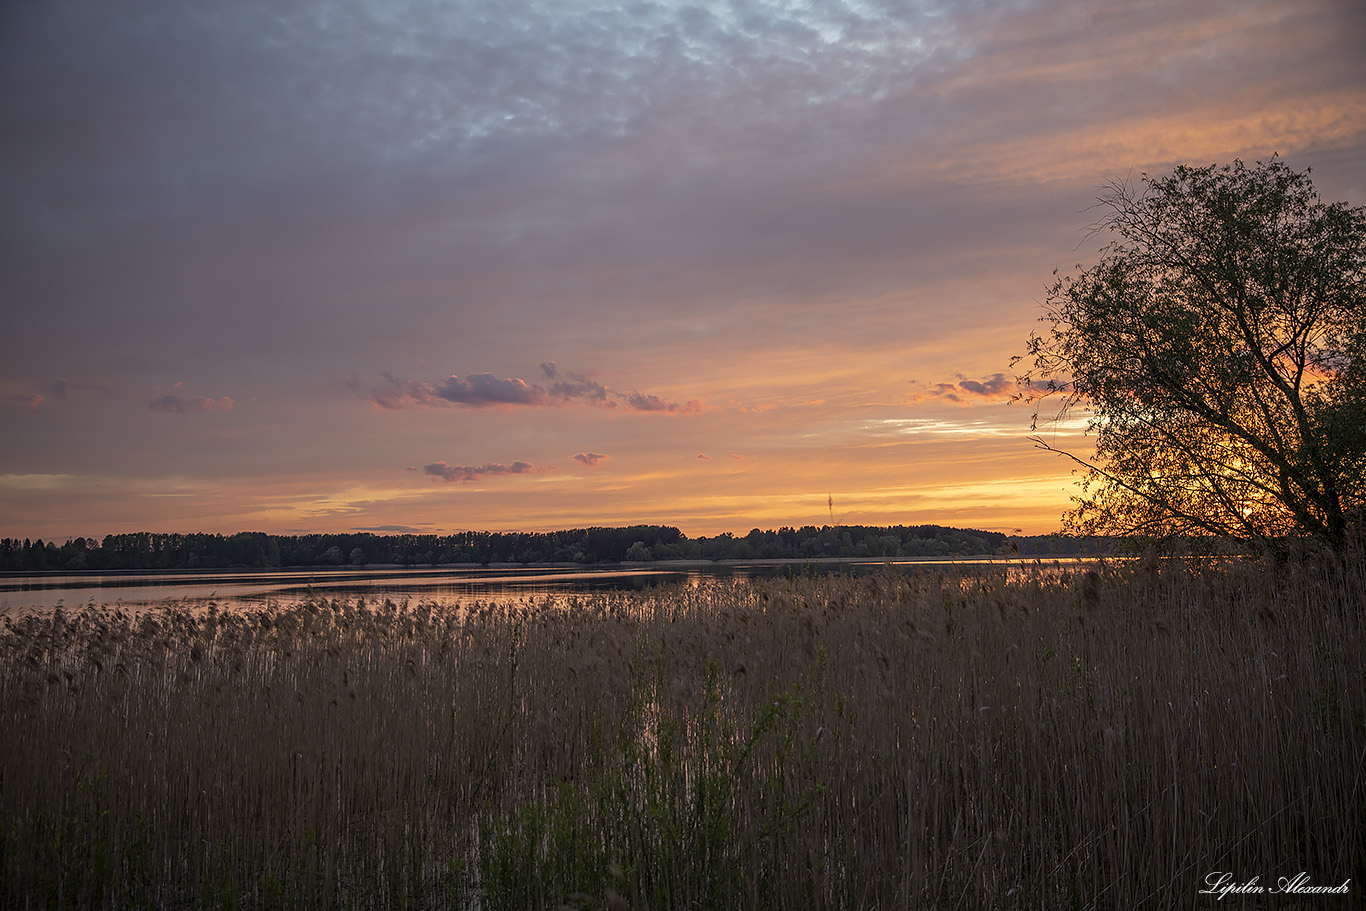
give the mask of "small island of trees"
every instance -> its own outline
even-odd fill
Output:
[[[623,527],[594,527],[548,532],[503,532],[469,531],[450,534],[335,534],[275,535],[259,532],[229,534],[133,533],[71,538],[61,544],[29,539],[0,538],[0,571],[25,572],[89,570],[175,570],[360,565],[540,564],[551,563],[595,564],[646,561],[800,560],[842,558],[911,558],[1006,554],[1073,554],[1095,542],[1058,535],[1011,537],[999,532],[960,529],[936,525],[892,526],[802,526],[691,538],[672,525],[638,525]]]

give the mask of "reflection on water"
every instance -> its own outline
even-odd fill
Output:
[[[901,567],[999,566],[1004,567],[1036,565],[1041,561],[984,557],[953,560],[864,560],[762,561],[730,564],[682,563],[618,565],[589,569],[580,566],[345,569],[231,570],[13,575],[0,574],[0,613],[18,613],[95,605],[144,606],[169,602],[214,600],[221,604],[261,605],[272,602],[293,603],[314,597],[384,599],[406,601],[510,600],[533,595],[567,595],[604,590],[634,590],[662,584],[709,579],[768,577],[830,572],[867,573],[889,564]],[[1042,561],[1048,566],[1080,562],[1077,558]]]
[[[534,592],[585,590],[603,587],[630,588],[687,578],[686,573],[640,568],[589,571],[578,568],[495,569],[477,568],[337,570],[323,569],[236,572],[220,570],[193,572],[71,574],[0,576],[0,610],[10,612],[104,604],[134,606],[191,600],[215,600],[221,603],[257,604],[296,602],[312,597],[408,600],[448,600],[518,596]]]

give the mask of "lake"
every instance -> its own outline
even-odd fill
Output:
[[[137,608],[169,602],[217,602],[221,605],[260,606],[270,603],[294,603],[315,597],[409,601],[504,601],[535,595],[571,595],[604,590],[634,590],[662,584],[710,579],[769,577],[808,572],[870,572],[889,563],[906,569],[963,566],[1017,566],[1035,564],[1035,558],[967,557],[956,559],[887,560],[828,559],[804,561],[756,561],[740,563],[698,563],[692,562],[591,566],[490,566],[293,568],[269,571],[247,570],[126,571],[93,573],[0,574],[0,615],[104,605]],[[1079,562],[1074,558],[1042,560],[1047,565]]]

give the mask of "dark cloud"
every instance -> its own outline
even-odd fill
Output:
[[[516,461],[510,465],[491,463],[480,466],[454,466],[442,460],[425,466],[423,470],[426,474],[448,482],[470,482],[483,477],[530,473],[536,470],[533,464],[522,461]]]
[[[413,407],[426,407],[456,404],[478,407],[502,405],[548,405],[555,404],[542,387],[529,385],[521,379],[509,378],[499,379],[487,373],[464,377],[452,375],[437,383],[430,383],[401,379],[385,372],[387,387],[371,390],[368,397],[383,408],[398,409]]]
[[[552,397],[562,401],[579,400],[615,408],[615,401],[609,398],[610,393],[608,389],[599,383],[582,375],[573,373],[561,374],[554,361],[548,361],[540,365],[550,383],[549,391]]]
[[[478,406],[493,404],[539,405],[550,404],[550,399],[541,387],[531,386],[521,379],[511,378],[499,379],[487,373],[462,378],[454,374],[432,388],[436,398],[453,403]]]
[[[935,399],[966,405],[977,403],[1000,403],[1009,400],[1016,391],[1017,383],[1014,379],[1001,373],[996,373],[981,380],[969,380],[961,374],[957,375],[959,382],[934,384],[922,398]]]
[[[109,392],[109,384],[105,382],[72,382],[62,378],[49,383],[47,387],[48,391],[54,399],[66,399],[70,394],[90,392],[105,393]]]
[[[957,386],[964,392],[975,395],[989,397],[995,397],[1007,392],[1013,388],[1014,380],[1000,373],[996,373],[984,381],[968,380],[960,375],[960,382]]]
[[[609,458],[606,454],[586,452],[581,452],[572,457],[586,466],[594,466]]]
[[[233,399],[229,397],[221,397],[216,399],[201,395],[193,398],[182,398],[178,396],[169,394],[149,402],[149,409],[156,412],[171,413],[204,412],[216,410],[231,411],[235,404]]]
[[[382,374],[388,385],[368,391],[367,399],[383,408],[438,407],[454,404],[475,407],[502,406],[552,406],[583,404],[612,408],[623,406],[629,410],[690,415],[701,413],[703,407],[700,401],[692,400],[685,403],[670,402],[652,394],[616,391],[582,374],[560,372],[554,361],[541,364],[547,384],[531,383],[519,378],[498,378],[488,373],[465,376],[453,375],[436,384],[400,378],[388,372]],[[357,391],[361,391],[359,384],[353,380],[349,384]]]

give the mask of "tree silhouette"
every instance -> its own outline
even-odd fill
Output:
[[[1061,422],[1083,411],[1096,448],[1091,459],[1058,449],[1040,434],[1035,443],[1083,466],[1082,492],[1066,517],[1069,531],[1144,535],[1205,534],[1252,540],[1306,535],[1341,546],[1366,489],[1366,209],[1321,202],[1309,177],[1275,158],[1269,163],[1177,168],[1170,176],[1109,184],[1096,201],[1103,214],[1092,230],[1113,236],[1096,264],[1052,283],[1041,320],[1048,329],[1029,338],[1022,395],[1035,404],[1034,429],[1038,429],[1043,401],[1059,403],[1049,422]]]

